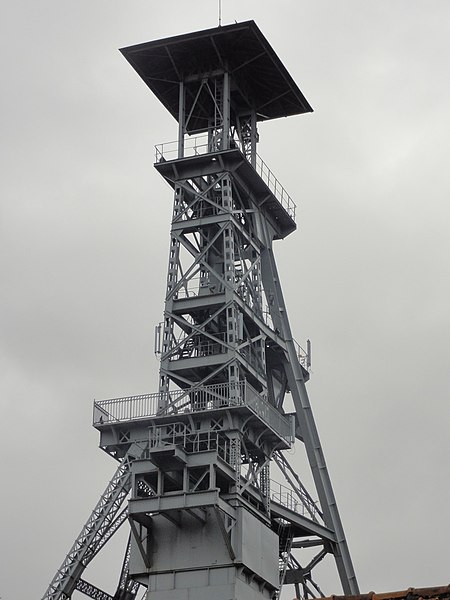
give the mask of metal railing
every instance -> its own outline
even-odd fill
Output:
[[[255,170],[291,218],[295,220],[296,205],[290,196],[260,156],[256,153],[256,161]],[[183,158],[213,153],[220,151],[211,146],[207,133],[195,136],[191,136],[185,139]],[[178,159],[178,141],[172,141],[159,144],[155,146],[155,163],[170,161]],[[240,150],[239,140],[232,140],[235,147]],[[243,152],[243,156],[248,160],[247,156]]]
[[[218,150],[211,149],[208,139],[208,134],[199,134],[201,135],[192,136],[185,138],[183,158],[207,154]],[[155,162],[163,162],[177,159],[179,150],[178,140],[155,145]]]
[[[200,295],[208,295],[213,293],[221,291],[217,284],[215,285],[210,283],[207,279],[203,279],[199,276],[197,276],[184,280],[182,285],[180,285],[176,293],[177,299],[180,299],[192,297],[196,297]]]
[[[103,424],[135,420],[144,418],[156,414],[161,400],[161,394],[157,393],[149,394],[122,397],[98,401],[94,401],[93,422],[94,426]]]
[[[260,156],[256,153],[256,165],[255,169],[258,174],[292,219],[295,220],[296,206],[291,197]]]
[[[217,384],[184,390],[180,390],[103,400],[94,402],[93,426],[145,419],[151,417],[164,416],[212,410],[238,406],[246,406],[270,428],[289,443],[294,441],[292,422],[281,414],[275,407],[271,405],[246,381],[235,383],[229,383]]]
[[[194,431],[183,422],[175,422],[151,427],[149,433],[149,449],[161,448],[168,446],[181,446],[186,453],[195,453],[211,451],[217,451],[219,456],[233,468],[230,445],[230,441],[220,435],[219,431],[210,429],[202,431]],[[294,489],[278,482],[273,479],[269,480],[270,497],[272,501],[306,517],[316,519],[318,513],[316,505],[312,502],[305,503],[305,499],[301,499]],[[241,481],[243,486],[248,478],[241,474]],[[254,483],[250,486],[255,488]]]
[[[154,425],[149,428],[149,445],[150,449],[161,448],[168,446],[181,446],[187,454],[211,451],[217,451],[218,455],[227,463],[234,468],[231,449],[231,441],[219,433],[218,429],[211,429],[196,431],[181,421],[162,425]]]
[[[309,504],[306,508],[304,501],[301,500],[292,488],[286,486],[272,479],[270,481],[270,497],[272,501],[281,505],[299,514],[315,520],[317,511],[317,507],[313,504]]]
[[[195,453],[211,451],[217,451],[219,456],[233,468],[230,445],[230,440],[220,435],[219,431],[210,429],[199,431],[194,431],[184,423],[179,421],[162,425],[153,425],[149,430],[149,449],[161,448],[168,446],[181,446],[186,453]],[[316,520],[318,512],[315,504],[311,501],[306,502],[306,498],[300,498],[297,492],[292,488],[270,478],[269,483],[270,497],[272,501],[306,517]],[[248,476],[240,475],[243,486],[248,479]],[[252,488],[256,487],[251,483]]]
[[[246,386],[246,403],[249,408],[266,423],[270,425],[272,429],[280,433],[283,432],[282,437],[292,443],[294,440],[294,429],[291,421],[285,417],[272,405],[262,398],[254,388],[247,383]]]
[[[295,339],[293,340],[298,360],[301,365],[309,372],[311,368],[311,344],[309,338],[307,341],[307,347],[306,351]]]

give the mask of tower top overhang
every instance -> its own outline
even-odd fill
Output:
[[[186,97],[186,114],[190,115],[187,133],[206,131],[212,111],[206,102],[196,102],[199,82],[228,71],[231,81],[231,94],[232,114],[236,116],[245,115],[255,111],[258,121],[268,120],[311,112],[312,108],[291,76],[255,22],[251,20],[226,26],[209,29],[122,48],[121,52],[147,85],[177,121],[179,117],[179,83],[184,82]]]

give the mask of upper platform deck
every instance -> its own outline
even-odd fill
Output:
[[[176,158],[171,148],[174,143],[157,145],[156,150],[156,161],[153,166],[173,187],[177,180],[195,176],[204,176],[226,171],[233,174],[236,179],[236,184],[243,186],[242,191],[251,195],[256,204],[265,214],[274,227],[275,239],[282,239],[291,233],[296,229],[295,215],[296,211],[296,206],[291,197],[271,171],[265,162],[257,154],[254,168],[238,147],[222,151],[209,151],[207,144],[196,145],[192,148],[187,148],[186,155],[182,158]],[[197,138],[189,140],[195,142]]]
[[[244,412],[258,421],[265,431],[266,436],[273,437],[282,449],[290,448],[294,440],[294,424],[292,415],[284,415],[259,394],[247,381],[242,381],[236,384],[225,383],[202,386],[189,390],[175,390],[168,392],[149,394],[103,400],[94,402],[93,423],[94,427],[101,431],[106,428],[141,422],[166,423],[184,419],[189,423],[194,414],[207,413],[211,414],[226,411],[233,411]]]
[[[175,119],[179,120],[179,84],[183,81],[186,89],[186,114],[191,115],[186,129],[187,133],[207,131],[209,120],[214,111],[213,99],[205,97],[201,103],[196,102],[197,84],[203,77],[228,72],[232,78],[231,93],[231,119],[254,110],[259,121],[312,112],[312,108],[275,52],[254,21],[249,21],[144,43],[120,49],[127,60]]]

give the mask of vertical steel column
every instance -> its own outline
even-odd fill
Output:
[[[179,119],[178,142],[178,158],[184,158],[184,148],[185,126],[185,95],[184,82],[180,80],[179,87]]]
[[[268,461],[267,464],[263,466],[260,472],[259,476],[260,482],[259,480],[260,488],[261,492],[264,498],[265,509],[269,515],[270,513],[270,464]]]
[[[306,451],[324,516],[325,523],[336,533],[336,543],[332,545],[336,563],[344,593],[357,595],[359,591],[357,582],[331,482],[309,400],[301,367],[298,360],[288,318],[271,244],[269,240],[268,246],[263,253],[262,263],[265,274],[265,287],[266,291],[270,289],[274,299],[271,311],[273,317],[277,322],[287,346],[288,358],[285,367]]]
[[[241,471],[241,440],[239,432],[232,432],[228,434],[230,442],[230,463],[233,467],[235,471],[235,491],[239,491],[240,487]]]
[[[173,335],[173,320],[169,313],[173,300],[174,290],[178,280],[179,257],[180,245],[178,237],[172,231],[171,235],[169,253],[169,261],[167,279],[164,321],[162,339],[162,347],[159,392],[168,392],[170,380],[164,372],[164,369],[168,360],[167,355],[171,347]],[[183,190],[180,186],[176,186],[174,194],[173,219],[172,223],[176,220],[181,210],[181,205],[183,201]],[[163,408],[167,401],[161,393],[159,404],[159,409]]]
[[[227,300],[226,317],[226,336],[227,344],[235,350],[237,345],[238,335],[238,309],[233,301],[230,305],[228,300],[234,300],[235,280],[235,228],[229,221],[223,232],[223,251],[224,279],[226,283],[226,288],[225,292]],[[222,191],[222,205],[225,212],[231,214],[233,206],[232,203],[232,188],[230,179],[224,176],[221,181]],[[237,360],[233,360],[228,367],[228,380],[230,384],[236,384],[231,386],[229,395],[238,393],[239,379],[240,381],[239,366]]]
[[[222,103],[223,101],[222,110],[223,119],[222,126],[222,140],[221,149],[225,150],[229,148],[230,131],[230,92],[229,75],[226,71],[223,76],[223,90]]]
[[[250,144],[251,146],[250,161],[253,167],[256,168],[256,155],[257,157],[256,148],[258,140],[257,125],[257,118],[256,111],[257,110],[253,109],[251,115],[251,140]]]

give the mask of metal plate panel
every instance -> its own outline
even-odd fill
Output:
[[[238,509],[241,540],[241,560],[245,566],[275,587],[277,587],[279,582],[278,561],[278,537],[270,528],[266,526],[258,519],[245,509]]]

